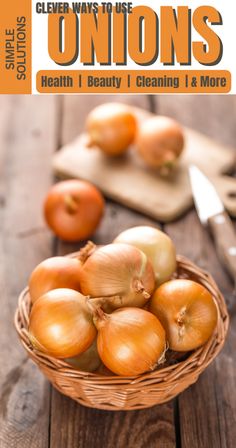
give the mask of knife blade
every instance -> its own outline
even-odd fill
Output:
[[[212,233],[218,254],[219,257],[227,270],[236,284],[236,234],[233,225],[215,188],[208,178],[199,168],[192,164],[189,168],[189,173],[193,196],[195,206],[200,220],[203,225],[208,225]]]

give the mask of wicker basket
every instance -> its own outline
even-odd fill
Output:
[[[28,289],[24,290],[19,298],[18,308],[15,315],[15,325],[23,346],[34,361],[56,389],[85,406],[108,410],[128,410],[141,409],[165,402],[173,398],[192,384],[196,382],[199,376],[222,349],[226,337],[229,321],[228,315],[224,299],[212,277],[185,258],[178,256],[178,269],[176,274],[178,278],[187,278],[197,281],[206,287],[214,297],[218,311],[218,322],[214,333],[208,342],[200,348],[190,353],[185,360],[167,364],[157,370],[134,377],[103,376],[93,373],[87,373],[75,370],[64,362],[48,356],[34,349],[29,341],[28,332],[30,305],[30,298]]]

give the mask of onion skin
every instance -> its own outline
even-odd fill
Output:
[[[114,243],[126,243],[138,248],[144,252],[150,261],[154,270],[156,281],[156,286],[158,286],[170,279],[173,273],[175,272],[177,263],[176,260],[176,251],[172,240],[163,232],[156,228],[148,226],[138,226],[126,230],[117,236],[113,242]]]
[[[122,154],[126,151],[128,147],[133,141],[135,137],[136,127],[136,120],[130,107],[120,103],[106,103],[108,104],[103,104],[95,108],[88,116],[86,124],[86,128],[90,139],[89,146],[96,145],[107,155],[112,156],[117,156]]]
[[[80,284],[79,280],[80,276],[81,265],[79,260],[75,258],[63,257],[58,257],[47,258],[35,268],[30,277],[29,284],[30,295],[32,303],[33,303],[40,297],[50,290],[61,288],[67,288],[72,289],[78,291],[80,290]]]
[[[217,309],[213,298],[208,290],[201,285],[190,280],[180,279],[167,282],[160,286],[155,292],[150,301],[150,311],[157,316],[165,329],[170,349],[177,351],[188,351],[193,350],[203,345],[211,336],[216,326],[217,320]]]
[[[97,343],[96,338],[95,340],[89,348],[83,353],[76,357],[70,358],[65,359],[64,361],[71,365],[74,369],[86,372],[93,372],[97,370],[101,365],[101,361],[98,354],[97,347]]]
[[[138,153],[150,167],[159,168],[159,169],[165,167],[170,169],[174,165],[184,149],[184,135],[181,126],[174,120],[170,118],[162,116],[157,116],[148,119],[141,125],[138,132],[136,141]]]
[[[156,317],[147,311],[137,308],[124,308],[115,311],[109,315],[104,314],[94,318],[94,322],[98,330],[97,346],[100,357],[105,366],[114,373],[121,376],[133,376],[141,374],[147,371],[154,370],[165,351],[165,332],[162,326]]]
[[[145,305],[155,287],[155,279],[153,269],[145,254],[138,249],[126,244],[109,244],[94,251],[87,259],[82,266],[80,282],[81,290],[83,294],[92,298],[101,298],[102,306],[104,310],[109,312],[114,309],[125,306],[134,306],[141,307]]]
[[[29,337],[34,347],[56,358],[68,358],[76,356],[87,350],[93,342],[97,333],[92,320],[92,314],[89,307],[87,298],[83,296],[78,292],[68,289],[61,288],[50,291],[38,299],[33,305],[30,316],[29,331]]]
[[[53,232],[61,239],[69,242],[80,241],[89,238],[95,231],[99,224],[104,212],[104,200],[100,192],[93,185],[88,182],[77,180],[69,180],[67,181],[59,182],[52,187],[45,198],[44,209],[44,214],[46,222]]]

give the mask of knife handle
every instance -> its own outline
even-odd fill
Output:
[[[231,275],[236,284],[236,234],[232,223],[227,213],[223,212],[209,218],[208,222],[215,241],[218,254],[222,261],[225,266]]]

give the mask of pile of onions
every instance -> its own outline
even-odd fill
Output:
[[[61,239],[69,242],[80,241],[88,238],[94,233],[98,226],[103,215],[104,209],[104,200],[101,194],[97,188],[88,182],[80,180],[66,180],[68,181],[57,182],[49,191],[45,199],[44,208],[44,214],[46,222],[52,231]]]
[[[78,355],[84,352],[89,348],[96,337],[97,332],[93,324],[92,315],[88,303],[88,299],[78,292],[68,289],[61,288],[48,292],[37,300],[33,305],[30,316],[29,335],[32,345],[36,348],[56,358],[70,358]]]
[[[93,251],[85,260],[81,270],[80,284],[82,294],[95,298],[101,298],[100,303],[103,308],[108,311],[121,307],[128,306],[140,307],[144,306],[154,289],[155,285],[155,279],[153,269],[147,257],[143,252],[136,248],[126,244],[110,244]]]
[[[36,267],[32,273],[30,277],[29,284],[29,288],[31,299],[33,303],[40,297],[47,292],[54,289],[62,288],[66,288],[73,289],[79,292],[80,288],[80,272],[81,266],[79,260],[75,258],[71,258],[60,256],[56,257],[53,257],[45,260]]]
[[[106,155],[113,156],[117,156],[123,154],[127,149],[130,144],[134,141],[136,128],[136,120],[130,107],[120,103],[106,103],[97,107],[87,116],[86,127],[89,137],[88,146],[98,146]]]
[[[184,148],[184,135],[181,126],[174,120],[170,118],[162,116],[156,116],[150,118],[143,122],[139,128],[136,141],[138,153],[150,167],[161,169],[163,173],[167,172],[175,165],[177,160],[180,156]]]
[[[154,270],[157,286],[170,279],[176,268],[176,251],[172,240],[163,232],[156,228],[148,226],[137,226],[126,230],[120,234],[115,238],[114,243],[124,243],[129,244],[141,250],[145,253],[152,265]]]
[[[211,294],[205,287],[193,281],[185,279],[177,279],[163,284],[157,289],[152,298],[150,304],[150,311],[155,314],[162,324],[166,332],[169,346],[172,350],[179,351],[189,351],[197,348],[203,345],[211,336],[215,328],[217,321],[217,311],[215,303]]]
[[[80,253],[79,259],[64,257],[53,257],[39,264],[31,275],[29,285],[32,304],[29,321],[29,338],[34,348],[49,356],[64,360],[72,368],[82,371],[95,372],[99,375],[109,375],[134,376],[151,371],[165,360],[165,354],[168,348],[176,352],[187,352],[198,348],[207,342],[213,333],[217,323],[218,313],[214,299],[208,290],[200,284],[188,279],[169,280],[176,269],[176,255],[174,245],[168,236],[154,227],[142,226],[129,229],[119,235],[112,244],[101,247],[97,247],[90,241]]]
[[[154,370],[156,366],[164,360],[165,348],[165,332],[162,326],[156,317],[147,311],[137,308],[124,308],[115,311],[111,314],[100,313],[93,319],[98,331],[97,345],[100,357],[106,367],[110,370],[118,375],[125,376],[134,376],[149,371]]]

